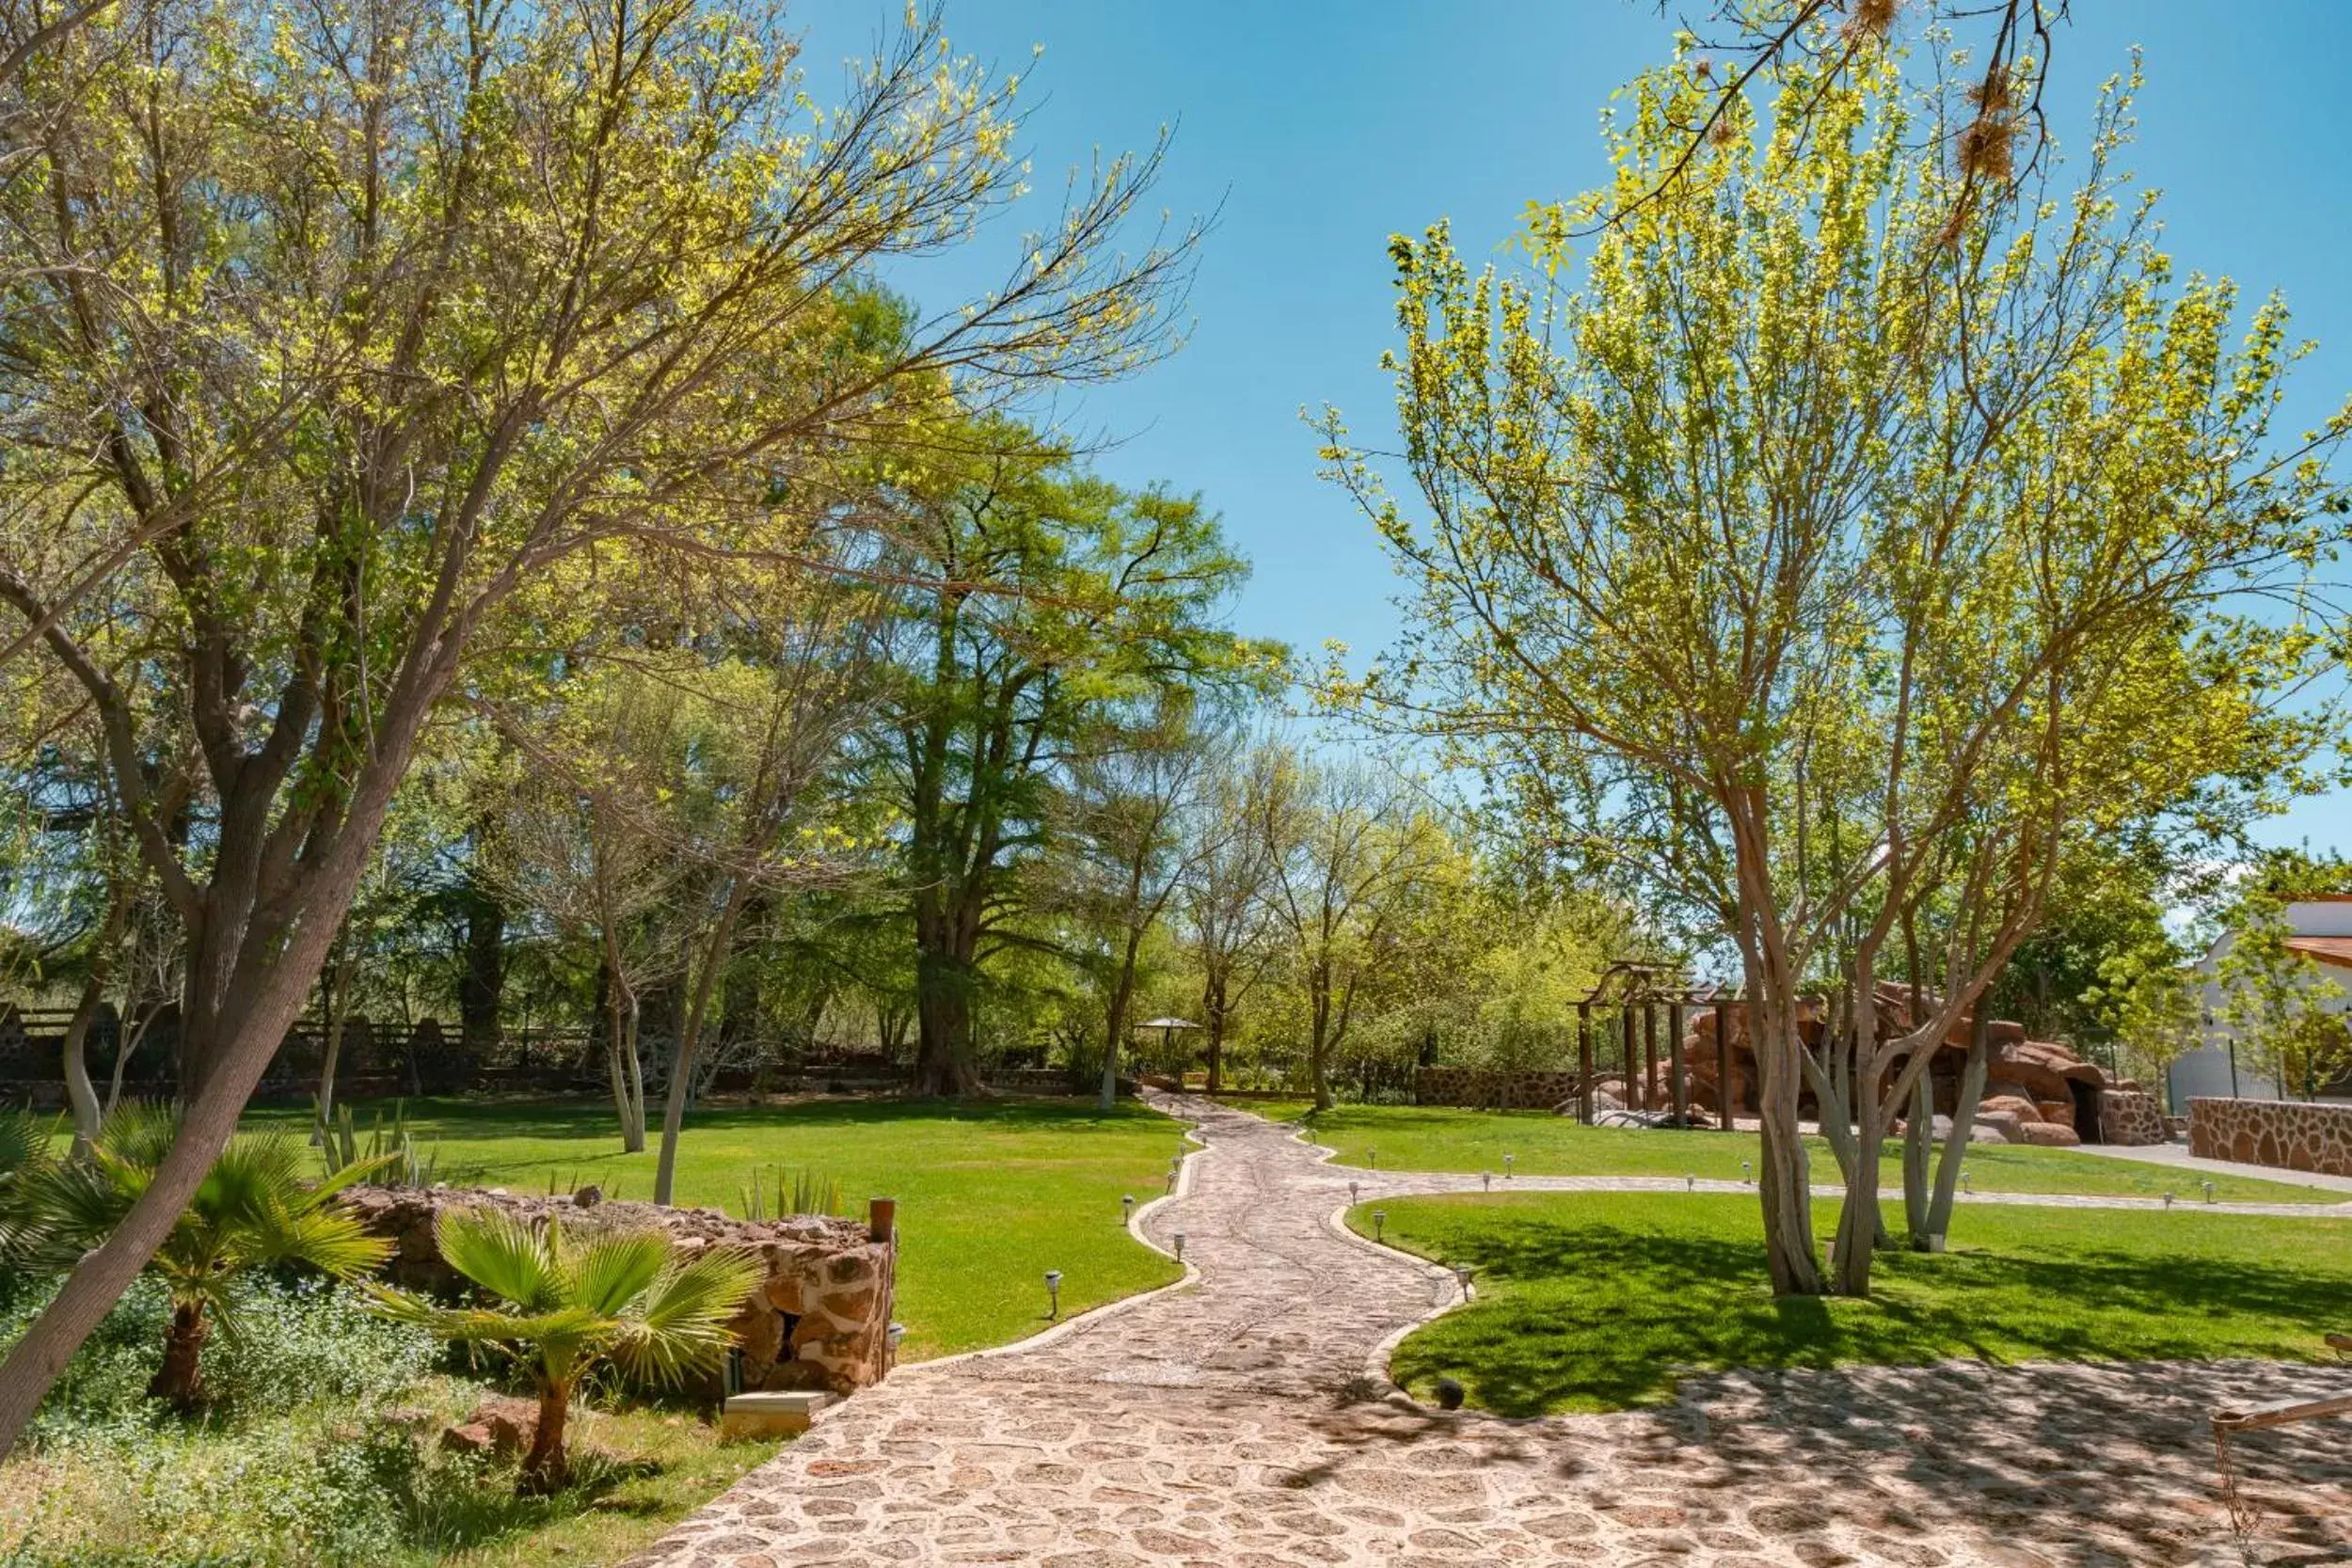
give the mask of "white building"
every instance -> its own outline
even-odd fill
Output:
[[[2190,1098],[2201,1097],[2261,1099],[2290,1098],[2280,1085],[2234,1057],[2233,1033],[2218,1022],[2223,993],[2216,973],[2235,940],[2225,933],[2197,965],[2204,979],[2202,1000],[2205,1045],[2176,1059],[2168,1075],[2169,1106],[2184,1115]],[[2326,1004],[2334,1012],[2352,1006],[2352,895],[2332,895],[2296,901],[2287,906],[2286,916],[2292,934],[2286,945],[2309,958],[2312,983],[2330,978],[2345,993]],[[2301,1098],[2301,1085],[2291,1085],[2294,1098]]]

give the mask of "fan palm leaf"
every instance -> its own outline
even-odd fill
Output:
[[[631,1375],[665,1386],[676,1386],[692,1370],[714,1364],[734,1340],[728,1325],[761,1279],[759,1260],[747,1250],[731,1248],[713,1248],[682,1266],[665,1269],[641,1295],[613,1342],[612,1355]]]
[[[291,1140],[273,1135],[238,1137],[219,1155],[149,1264],[164,1281],[175,1306],[155,1392],[185,1407],[201,1402],[199,1349],[215,1319],[232,1336],[240,1330],[232,1310],[234,1279],[250,1268],[288,1262],[303,1263],[337,1278],[350,1279],[383,1262],[390,1243],[367,1234],[356,1217],[332,1201],[334,1193],[368,1171],[339,1173],[343,1180],[313,1187],[303,1181],[304,1153]],[[43,1260],[63,1266],[110,1234],[151,1183],[176,1135],[178,1117],[167,1108],[134,1104],[120,1108],[103,1127],[87,1162],[52,1162],[35,1173],[24,1195]]]
[[[759,1261],[745,1250],[720,1246],[681,1263],[673,1237],[660,1230],[603,1227],[574,1237],[552,1216],[536,1225],[500,1210],[450,1209],[439,1216],[435,1228],[443,1261],[506,1307],[446,1308],[385,1285],[369,1286],[382,1311],[452,1340],[501,1343],[531,1371],[540,1392],[540,1422],[520,1482],[526,1491],[560,1485],[568,1467],[562,1436],[569,1402],[580,1379],[604,1359],[651,1382],[675,1384],[695,1369],[715,1366],[732,1340],[727,1325],[760,1280]]]

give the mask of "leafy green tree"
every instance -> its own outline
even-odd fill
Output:
[[[1394,970],[1421,881],[1441,864],[1452,847],[1403,781],[1359,759],[1322,766],[1294,757],[1277,770],[1261,803],[1260,827],[1272,868],[1267,900],[1283,941],[1290,980],[1303,993],[1309,1085],[1318,1111],[1332,1107],[1331,1065],[1357,1020],[1359,1004]]]
[[[1088,954],[1103,996],[1104,1052],[1099,1101],[1106,1112],[1115,1105],[1121,1047],[1132,1026],[1140,958],[1205,846],[1199,820],[1200,797],[1214,763],[1217,736],[1200,732],[1187,692],[1177,695],[1144,720],[1123,721],[1073,761],[1064,796],[1062,876],[1056,900],[1099,933],[1099,947]]]
[[[2215,1021],[2234,1038],[2239,1058],[2249,1060],[2285,1094],[2311,1094],[2352,1069],[2352,1030],[2343,1006],[2345,991],[2326,968],[2289,945],[2295,933],[2287,907],[2298,899],[2352,893],[2352,866],[2334,855],[2315,857],[2303,850],[2284,849],[2263,856],[2245,879],[2222,920],[2228,944],[2212,975],[2220,999],[2213,1010]]]
[[[215,1320],[235,1334],[233,1282],[251,1270],[289,1263],[307,1265],[338,1279],[353,1278],[383,1262],[390,1243],[364,1232],[356,1217],[334,1201],[338,1191],[380,1170],[383,1162],[356,1162],[321,1181],[307,1180],[310,1153],[299,1142],[275,1134],[241,1136],[223,1150],[148,1265],[163,1280],[171,1302],[161,1363],[148,1391],[182,1411],[197,1410],[205,1401],[200,1355]],[[107,1237],[149,1189],[177,1139],[178,1118],[168,1108],[133,1104],[112,1116],[84,1159],[52,1162],[32,1172],[23,1202],[38,1252],[46,1259],[63,1266]]]
[[[504,1305],[449,1308],[384,1286],[370,1286],[386,1314],[457,1342],[486,1343],[506,1349],[532,1376],[539,1401],[539,1415],[518,1484],[525,1493],[558,1491],[570,1477],[565,1424],[580,1380],[608,1360],[636,1379],[675,1386],[694,1370],[713,1368],[733,1341],[727,1326],[760,1279],[757,1259],[740,1248],[711,1247],[682,1260],[672,1237],[660,1231],[607,1227],[572,1235],[553,1216],[537,1225],[491,1208],[480,1211],[444,1210],[435,1227],[439,1254],[453,1269]]]
[[[545,632],[593,621],[597,585],[748,560],[787,572],[845,511],[841,470],[952,407],[1125,372],[1164,344],[1158,300],[1188,263],[1190,233],[1120,253],[1117,240],[1156,171],[1156,157],[1110,159],[1040,230],[1002,288],[924,319],[866,283],[888,259],[950,247],[1022,195],[1009,83],[950,53],[929,16],[893,33],[829,106],[803,90],[794,35],[779,12],[691,1],[509,8],[415,0],[293,11],[247,0],[165,0],[103,11],[51,40],[21,80],[31,136],[0,197],[0,362],[14,440],[0,493],[0,598],[21,621],[15,635],[81,689],[104,732],[101,760],[145,862],[184,927],[183,1138],[142,1200],[0,1364],[0,1449],[12,1443],[49,1383],[177,1221],[307,998],[429,721],[450,697],[548,661]],[[153,781],[184,739],[199,761],[194,831],[181,835]]]
[[[1160,705],[1263,680],[1279,660],[1279,648],[1235,637],[1221,617],[1247,573],[1199,500],[1160,490],[1125,491],[1040,448],[907,476],[901,529],[919,575],[898,628],[895,683],[884,701],[886,732],[864,759],[868,780],[902,818],[904,870],[915,956],[919,1091],[961,1095],[977,1085],[973,1016],[989,957],[1025,937],[1020,869],[1046,850],[1056,802],[1073,763],[1120,750],[1122,729],[1144,723]]]
[[[1270,900],[1274,865],[1263,826],[1268,790],[1278,786],[1288,758],[1279,746],[1262,744],[1218,759],[1207,782],[1193,831],[1197,848],[1178,893],[1185,952],[1200,979],[1207,1089],[1214,1094],[1223,1086],[1225,1047],[1235,1015],[1279,958],[1281,947]]]
[[[2129,124],[2127,93],[2106,98],[2082,182],[2062,188],[2048,159],[2032,178],[1959,198],[1987,171],[1967,147],[1976,102],[1907,89],[1891,51],[1866,71],[1783,71],[1768,103],[1736,99],[1672,192],[1604,229],[1574,265],[1566,236],[1618,196],[1650,190],[1718,87],[1692,58],[1644,77],[1611,133],[1616,184],[1579,204],[1531,213],[1526,278],[1470,273],[1441,227],[1393,243],[1404,344],[1393,356],[1412,514],[1333,417],[1326,450],[1412,584],[1410,628],[1395,657],[1332,695],[1505,771],[1538,775],[1562,839],[1670,893],[1736,950],[1759,1060],[1764,1141],[1758,1183],[1775,1291],[1824,1290],[1796,1108],[1804,1086],[1856,1123],[1834,1286],[1867,1291],[1883,1131],[1912,1097],[1932,1053],[2038,922],[2065,847],[2207,804],[2256,811],[2291,788],[2334,716],[2275,706],[2327,652],[2309,625],[2248,614],[2249,592],[2296,601],[2316,562],[2344,541],[2344,498],[2326,467],[2351,424],[2277,441],[2270,426],[2295,351],[2275,300],[2233,341],[2234,291],[2205,277],[2177,283],[2154,244],[2153,208],[2112,166]],[[1817,1055],[1798,1030],[1807,991],[1841,995],[1839,1037]],[[1882,1030],[1879,982],[1900,975],[1922,1004],[1905,1028]]]

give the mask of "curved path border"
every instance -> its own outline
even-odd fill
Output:
[[[1349,1170],[1263,1119],[1197,1101],[1162,1100],[1206,1145],[1186,1159],[1176,1191],[1136,1215],[1136,1233],[1161,1250],[1183,1229],[1187,1278],[995,1351],[907,1367],[849,1402],[636,1560],[649,1568],[784,1568],[802,1563],[1038,1563],[1049,1568],[1287,1568],[1365,1562],[1394,1568],[1555,1561],[1828,1568],[1842,1563],[2074,1565],[2235,1561],[2230,1516],[2217,1496],[2204,1415],[2215,1404],[2313,1395],[2342,1382],[2323,1370],[2262,1364],[1888,1368],[1687,1377],[1672,1408],[1534,1421],[1426,1410],[1395,1394],[1382,1372],[1389,1346],[1461,1294],[1446,1272],[1346,1232],[1337,1222],[1353,1178],[1368,1199],[1476,1188],[1477,1179]],[[2259,1515],[2252,1533],[2302,1560],[2338,1560],[2352,1542],[2352,1458],[2320,1428],[2262,1433],[2241,1444],[2242,1498]],[[1678,1182],[1521,1178],[1527,1190],[1684,1191]]]

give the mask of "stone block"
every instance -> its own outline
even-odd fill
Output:
[[[733,1395],[725,1401],[722,1415],[720,1433],[723,1441],[793,1435],[806,1431],[817,1417],[833,1400],[829,1394],[817,1391],[779,1391],[764,1390]]]

